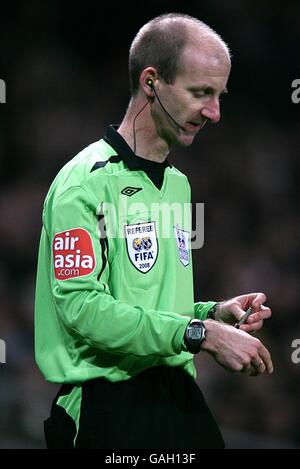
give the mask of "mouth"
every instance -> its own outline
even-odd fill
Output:
[[[199,123],[199,122],[192,121],[188,121],[185,126],[188,132],[190,132],[194,133],[199,131],[203,128],[207,121],[207,119],[204,119],[204,120]]]

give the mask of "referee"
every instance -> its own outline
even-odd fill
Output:
[[[256,376],[273,370],[270,354],[260,341],[247,333],[262,328],[263,320],[271,315],[271,310],[262,304],[267,300],[263,293],[246,294],[223,302],[194,302],[191,248],[191,221],[185,209],[190,203],[190,188],[187,178],[168,161],[167,157],[174,145],[189,146],[206,123],[217,123],[220,119],[219,97],[225,92],[231,66],[228,47],[217,33],[198,19],[182,14],[167,14],[155,18],[142,27],[131,45],[129,57],[129,68],[132,96],[125,117],[119,126],[109,126],[105,137],[87,147],[63,167],[52,184],[45,200],[38,263],[35,312],[35,346],[37,363],[46,380],[62,385],[54,400],[49,418],[44,422],[47,448],[224,448],[224,442],[220,431],[195,381],[196,373],[193,358],[197,352],[206,351],[222,366],[229,370],[240,371]],[[251,306],[250,315],[240,328],[233,327]]]

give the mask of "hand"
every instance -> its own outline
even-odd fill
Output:
[[[252,376],[257,376],[265,372],[269,373],[273,373],[273,366],[270,354],[264,345],[256,338],[241,330],[228,325],[211,320],[205,320],[204,323],[206,327],[206,338],[201,345],[201,349],[210,353],[221,366],[232,371],[238,371],[246,373]]]
[[[263,293],[251,293],[249,294],[241,295],[220,303],[217,305],[216,314],[216,320],[233,325],[239,321],[243,316],[248,308],[252,306],[252,312],[245,323],[240,326],[240,330],[247,332],[253,332],[261,329],[263,325],[263,320],[268,318],[272,315],[270,308],[262,305],[266,300],[266,295]]]

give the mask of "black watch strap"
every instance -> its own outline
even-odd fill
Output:
[[[208,319],[216,320],[216,311],[218,303],[217,303],[208,311],[207,318]]]
[[[189,352],[195,354],[199,352],[201,347],[201,343],[205,340],[205,336],[206,328],[203,321],[196,319],[192,319],[189,323],[186,329],[184,339],[185,345],[188,351]]]

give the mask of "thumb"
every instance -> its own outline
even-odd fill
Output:
[[[237,321],[240,321],[247,313],[246,311],[242,309],[240,305],[235,303],[236,304],[232,304],[231,309],[231,314],[235,317]]]

